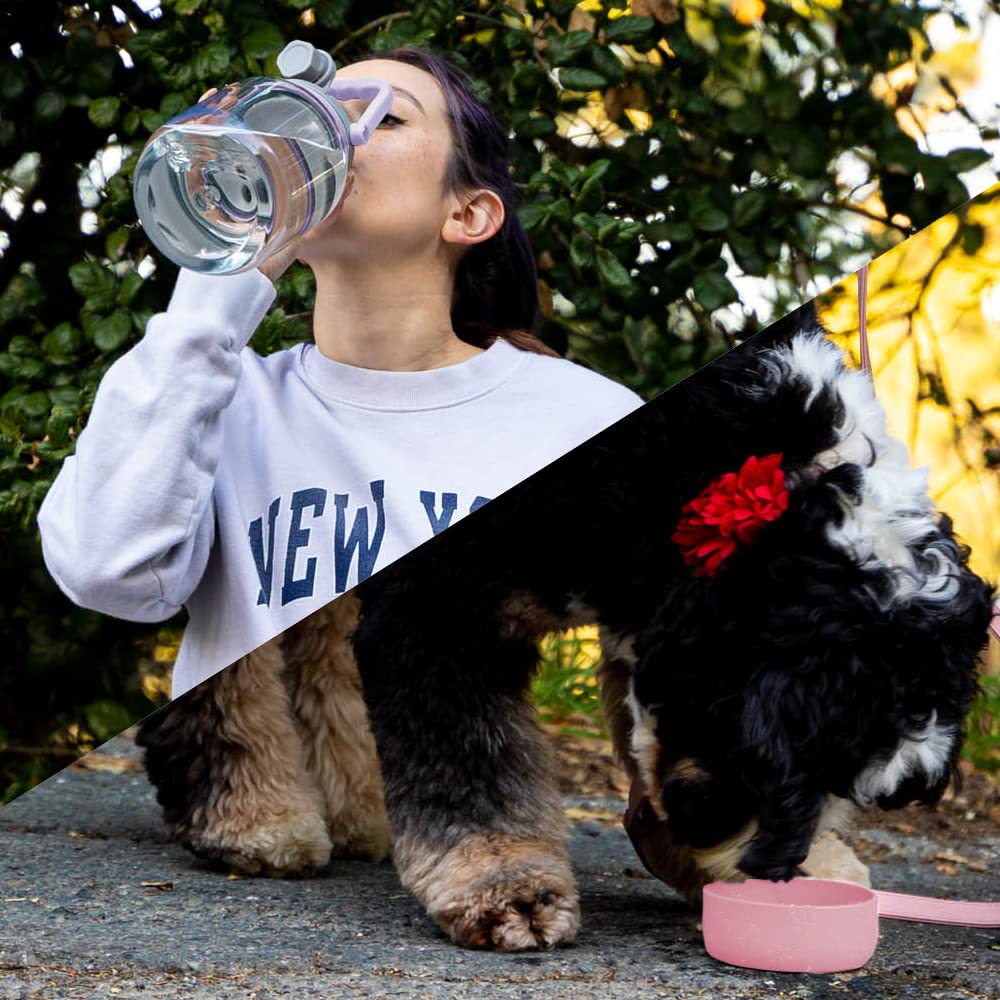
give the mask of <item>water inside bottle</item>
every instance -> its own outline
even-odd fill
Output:
[[[241,127],[194,120],[169,121],[151,140],[137,164],[135,180],[136,200],[144,229],[158,249],[179,264],[206,273],[231,273],[266,259],[268,246],[274,249],[314,227],[333,210],[342,191],[349,166],[346,152],[338,146],[329,124],[297,95],[273,93],[242,110]]]

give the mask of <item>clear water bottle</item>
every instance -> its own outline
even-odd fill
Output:
[[[134,175],[133,194],[141,226],[157,249],[179,266],[204,273],[231,274],[254,268],[327,218],[340,202],[352,163],[354,146],[365,144],[392,104],[392,89],[387,81],[372,79],[335,80],[336,67],[330,55],[305,42],[291,42],[278,57],[278,66],[284,78],[255,77],[231,84],[166,122],[154,133],[140,155]],[[366,97],[370,101],[357,122],[351,122],[340,101]]]

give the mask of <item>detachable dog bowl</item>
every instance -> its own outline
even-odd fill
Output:
[[[704,887],[702,920],[705,946],[710,956],[728,964],[766,971],[828,973],[845,971],[862,967],[872,957],[878,944],[879,916],[918,921],[984,927],[1000,927],[1000,903],[950,901],[868,889],[853,883],[811,878],[796,878],[784,883],[753,879],[745,882],[716,882]]]

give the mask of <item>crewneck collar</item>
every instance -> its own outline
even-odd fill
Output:
[[[499,336],[489,348],[457,364],[422,371],[391,371],[368,369],[332,360],[321,353],[313,342],[301,346],[300,363],[307,381],[323,396],[350,405],[368,409],[410,411],[434,409],[461,404],[491,391],[509,378],[527,362],[530,355]]]

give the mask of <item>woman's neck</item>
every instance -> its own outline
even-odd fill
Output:
[[[451,278],[442,274],[440,281],[428,281],[426,269],[410,274],[401,273],[400,268],[379,267],[349,274],[342,269],[315,269],[317,285],[313,327],[315,341],[320,352],[332,360],[362,368],[391,371],[420,371],[457,364],[481,353],[482,349],[462,341],[454,331],[450,320]]]

